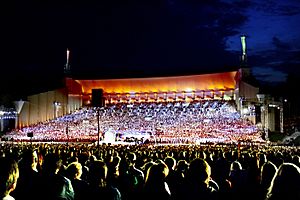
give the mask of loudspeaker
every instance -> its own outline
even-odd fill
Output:
[[[27,137],[33,137],[33,132],[28,132],[27,135]]]
[[[103,107],[104,105],[103,90],[104,89],[92,89],[92,99],[91,103],[93,107]]]
[[[262,115],[261,111],[261,107],[259,106],[255,106],[255,120],[256,124],[259,123],[261,123],[261,113]]]

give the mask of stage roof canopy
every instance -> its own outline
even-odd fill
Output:
[[[164,77],[143,78],[117,79],[90,80],[74,80],[81,86],[82,94],[91,94],[93,89],[102,89],[106,93],[138,93],[142,92],[146,93],[161,92],[199,91],[205,91],[212,90],[216,91],[229,90],[235,89],[236,83],[235,78],[237,71],[233,71],[231,72],[215,73],[211,74],[197,75],[182,76]]]

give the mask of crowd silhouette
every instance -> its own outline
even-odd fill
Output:
[[[288,199],[300,199],[300,149],[296,147],[257,145],[194,145],[134,145],[118,144],[114,145],[62,144],[51,144],[39,143],[33,144],[3,143],[1,148],[0,173],[0,191],[3,199],[68,199],[153,199],[157,198],[170,199],[255,199],[259,200]]]

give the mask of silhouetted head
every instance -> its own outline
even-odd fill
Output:
[[[271,185],[269,189],[268,196],[271,196],[276,199],[280,197],[287,199],[289,199],[289,197],[292,197],[292,199],[300,199],[300,168],[294,164],[290,163],[284,163],[279,166],[279,167],[277,171],[272,180]]]
[[[261,185],[264,187],[269,187],[274,176],[277,170],[277,169],[276,165],[269,161],[267,162],[262,165],[261,172]]]
[[[161,162],[159,163],[155,163],[151,166],[150,167],[147,172],[146,178],[145,180],[146,184],[151,183],[149,184],[153,184],[157,183],[158,184],[164,182],[169,172],[168,166],[165,163]]]
[[[209,181],[211,176],[211,167],[205,160],[197,158],[190,162],[189,168],[187,174],[188,179],[192,182],[199,183],[203,183],[208,184]]]
[[[5,157],[1,157],[0,160],[0,197],[1,199],[6,196],[10,194],[16,187],[18,178],[19,178],[19,170],[18,165],[16,161],[10,158]]]

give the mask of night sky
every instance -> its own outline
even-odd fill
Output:
[[[249,1],[219,0],[138,0],[126,1],[120,0],[84,1],[80,4],[70,0],[66,1],[18,1],[7,1],[6,5],[1,5],[1,41],[0,46],[1,86],[5,92],[13,88],[14,92],[32,93],[57,86],[63,76],[63,69],[66,62],[66,48],[70,49],[70,62],[72,73],[75,77],[88,78],[95,78],[146,77],[197,74],[229,71],[238,69],[240,65],[241,46],[240,35],[246,35],[248,63],[258,81],[272,85],[284,83],[289,76],[300,75],[300,0],[253,0]]]

